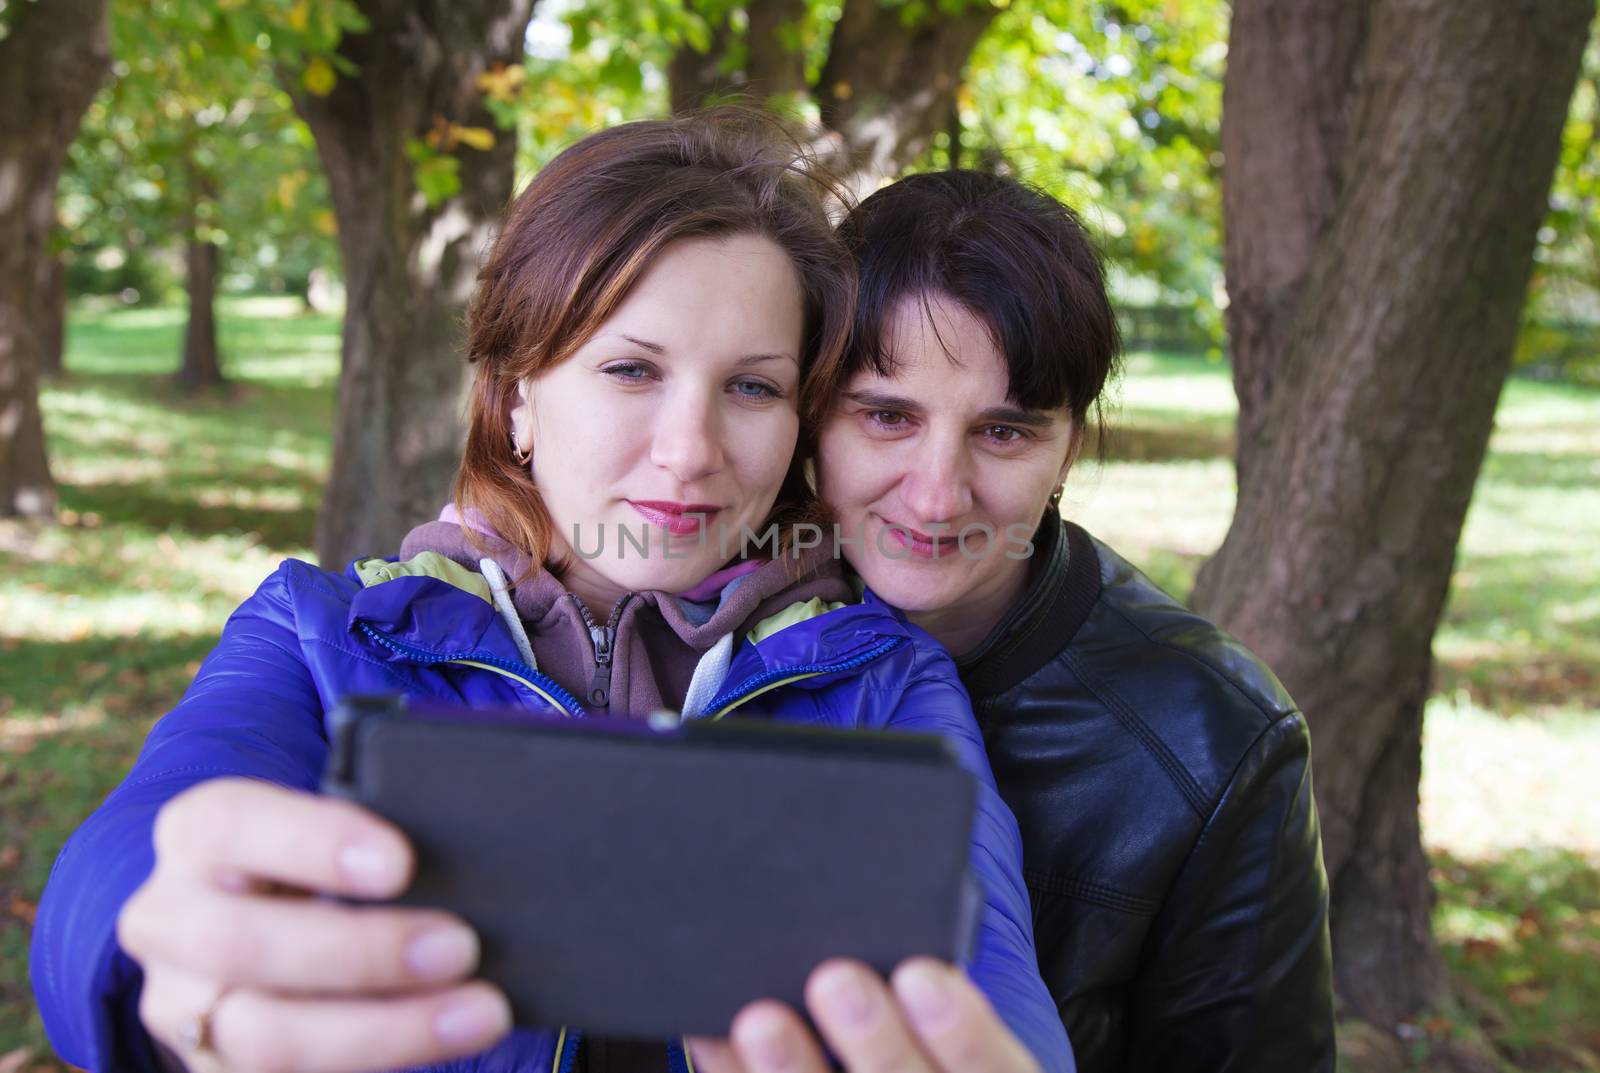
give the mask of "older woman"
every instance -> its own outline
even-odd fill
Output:
[[[473,976],[479,950],[472,930],[443,912],[337,903],[310,895],[390,896],[405,887],[413,857],[402,834],[366,811],[313,793],[328,750],[324,714],[345,693],[399,692],[418,699],[568,713],[723,715],[756,696],[771,717],[843,727],[913,728],[946,734],[981,787],[972,854],[988,898],[971,978],[1001,1018],[950,968],[923,963],[898,975],[893,1017],[914,1026],[928,996],[953,996],[994,1037],[1012,1034],[1009,1069],[1072,1069],[1071,1049],[1036,969],[1016,823],[997,795],[969,707],[944,650],[875,601],[858,602],[823,549],[803,558],[727,560],[708,528],[735,533],[809,515],[799,444],[802,421],[837,372],[853,297],[851,268],[792,149],[743,113],[617,127],[579,142],[541,172],[511,208],[470,313],[468,352],[478,366],[456,507],[408,536],[398,559],[365,559],[336,572],[289,560],[234,615],[179,706],[157,724],[131,773],[64,848],[40,908],[32,975],[50,1038],[68,1061],[99,1071],[158,1068],[356,1073],[438,1063],[457,1071],[680,1070],[692,1063],[680,1043],[635,1045],[546,1031],[510,1033],[505,997]],[[853,1069],[873,1069],[872,1034],[859,1031],[867,975],[860,965],[828,964],[810,981],[815,1019]],[[657,554],[592,554],[596,541],[623,527],[656,535]],[[760,1017],[743,1021],[741,1037],[760,1042]],[[769,687],[778,668],[805,686]],[[936,1023],[926,1052],[941,1048]]]
[[[840,546],[867,587],[938,638],[955,657],[973,701],[1001,791],[1019,818],[1041,968],[1085,1073],[1325,1073],[1335,1066],[1327,901],[1304,718],[1267,668],[1242,646],[1162,592],[1116,552],[1058,514],[1057,502],[1116,361],[1119,337],[1096,254],[1074,214],[1051,198],[1011,180],[968,171],[910,176],[868,198],[843,224],[860,270],[859,300],[846,377],[819,437],[821,490],[849,541]],[[999,1060],[1004,1042],[972,1025],[971,1069]],[[785,1045],[809,1055],[795,1073],[825,1068],[798,1023],[789,1022]]]

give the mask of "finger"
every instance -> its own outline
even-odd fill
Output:
[[[1039,1066],[1029,1051],[1002,1022],[987,999],[960,970],[939,961],[917,957],[898,966],[891,979],[893,991],[922,1048],[932,1058],[935,1068],[945,1073],[974,1069],[992,1070],[996,1073],[1037,1073]]]
[[[388,897],[399,893],[408,884],[413,866],[413,853],[404,835],[391,824],[354,803],[292,790],[258,780],[224,778],[205,781],[172,799],[157,815],[154,834],[159,869],[201,877],[212,883],[231,873],[290,884],[303,889],[360,897]]]
[[[888,987],[871,969],[857,961],[837,959],[819,965],[808,979],[805,992],[807,1007],[826,1041],[852,1073],[932,1073],[933,1068],[921,1052]]]
[[[220,990],[216,981],[162,965],[145,966],[138,1007],[140,1020],[151,1037],[175,1056],[181,1056],[182,1066],[190,1073],[214,1073],[221,1068],[213,1054],[188,1052],[183,1039],[185,1026],[199,1013],[210,1009],[217,1001]]]
[[[733,1022],[730,1039],[745,1069],[751,1073],[827,1073],[830,1067],[816,1037],[795,1012],[781,1003],[763,999],[744,1008]]]
[[[510,1009],[503,995],[489,984],[477,981],[449,990],[386,1000],[348,1001],[293,999],[251,990],[230,991],[216,1005],[211,1018],[212,1047],[223,1067],[269,1073],[368,1073],[376,1069],[398,1069],[430,1064],[484,1050],[510,1030]]]
[[[748,1073],[729,1041],[710,1037],[684,1037],[696,1073]]]
[[[480,945],[473,930],[450,914],[432,910],[340,905],[321,901],[186,891],[158,882],[139,892],[118,920],[118,940],[131,956],[143,963],[167,964],[226,984],[303,994],[408,990],[463,979],[477,966]]]

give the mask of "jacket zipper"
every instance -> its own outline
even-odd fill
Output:
[[[754,697],[795,681],[858,668],[904,645],[908,640],[903,637],[890,637],[854,657],[828,664],[809,664],[776,668],[754,676],[730,690],[724,691],[707,706],[708,718],[716,720]]]
[[[571,1032],[563,1026],[557,1040],[551,1069],[551,1073],[569,1073],[575,1067],[577,1051],[583,1036],[577,1032]]]
[[[567,715],[576,718],[584,718],[588,713],[572,694],[555,681],[518,661],[506,660],[487,653],[467,652],[448,654],[432,653],[406,645],[388,636],[366,622],[360,622],[359,626],[363,633],[376,642],[415,661],[426,664],[454,663],[487,669],[520,682]]]
[[[622,611],[634,594],[626,592],[613,607],[605,627],[597,626],[584,601],[575,594],[569,594],[577,607],[590,635],[594,656],[594,667],[587,693],[588,702],[598,707],[608,707],[614,657],[614,643]]]

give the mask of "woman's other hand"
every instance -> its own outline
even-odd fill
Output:
[[[1038,1073],[1039,1064],[1000,1020],[986,999],[958,968],[920,957],[903,963],[893,974],[889,987],[867,966],[846,959],[826,962],[812,973],[806,987],[806,1005],[824,1040],[819,1041],[795,1012],[779,1002],[764,1000],[750,1004],[734,1019],[729,1040],[694,1039],[691,1045],[698,1073],[826,1073],[830,1068],[822,1050],[824,1042],[851,1073]]]
[[[154,828],[156,867],[118,916],[118,939],[145,972],[139,1012],[146,1029],[195,1073],[247,1070],[263,1073],[358,1073],[415,1066],[482,1050],[510,1029],[509,1007],[500,991],[481,981],[466,982],[478,963],[478,938],[459,918],[437,911],[340,904],[315,897],[324,894],[363,898],[391,898],[408,886],[413,866],[412,848],[396,828],[356,805],[247,779],[215,779],[185,791],[162,808]]]

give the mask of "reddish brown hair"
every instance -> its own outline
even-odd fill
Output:
[[[800,443],[770,520],[783,525],[815,516],[818,508],[803,476],[815,429],[839,376],[855,300],[854,268],[828,221],[825,203],[837,190],[779,121],[747,107],[722,107],[668,119],[627,123],[583,138],[552,160],[514,201],[483,267],[468,315],[467,360],[477,364],[465,450],[454,494],[464,518],[473,510],[510,545],[559,573],[563,563],[546,563],[553,537],[551,519],[526,466],[514,457],[510,416],[518,384],[567,359],[610,317],[660,252],[674,240],[750,233],[769,238],[789,254],[804,290],[804,326],[801,346]]]

